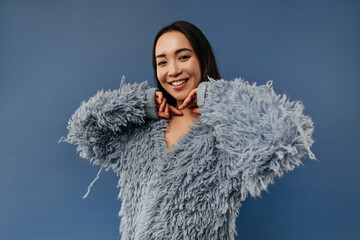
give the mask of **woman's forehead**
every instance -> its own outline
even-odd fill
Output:
[[[156,44],[155,50],[155,54],[156,56],[164,54],[166,55],[170,54],[174,54],[178,49],[187,48],[191,50],[193,50],[191,45],[190,43],[184,34],[178,31],[172,31],[170,32],[164,33],[158,40]]]

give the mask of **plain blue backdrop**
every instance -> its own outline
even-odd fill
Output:
[[[122,203],[118,199],[117,178],[112,172],[103,172],[86,201],[81,198],[99,169],[79,157],[74,146],[64,143],[58,144],[59,137],[66,135],[67,121],[80,104],[101,89],[117,89],[120,83],[121,76],[125,75],[128,82],[148,81],[155,86],[151,61],[152,40],[160,28],[176,20],[190,21],[202,30],[212,44],[222,77],[229,80],[238,77],[261,84],[273,79],[275,92],[285,93],[293,100],[302,100],[305,106],[305,114],[312,116],[315,126],[313,151],[319,161],[303,159],[304,165],[276,180],[260,199],[249,198],[244,202],[237,220],[237,239],[308,239],[360,239],[360,162],[359,120],[360,114],[359,80],[360,72],[360,1],[340,0],[319,1],[267,0],[211,1],[167,1],[63,0],[0,0],[0,238],[6,240],[25,239],[48,240],[96,239],[107,240],[120,238],[118,212]]]

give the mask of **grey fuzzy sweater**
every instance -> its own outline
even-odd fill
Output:
[[[178,144],[169,151],[164,136],[169,120],[156,117],[155,88],[149,87],[146,81],[139,84],[125,84],[123,79],[118,90],[100,91],[77,109],[69,121],[67,137],[60,140],[76,145],[80,156],[89,160],[96,165],[114,170],[119,177],[118,185],[120,189],[119,198],[123,201],[119,214],[121,218],[120,230],[123,240],[182,239],[219,239],[224,240],[233,239],[236,232],[235,220],[242,202],[249,195],[260,196],[262,190],[266,190],[268,185],[273,182],[275,176],[281,176],[286,172],[301,164],[300,158],[308,153],[311,159],[316,159],[310,150],[312,143],[313,122],[310,117],[303,115],[303,104],[298,101],[289,101],[285,95],[277,95],[273,90],[271,81],[261,87],[239,79],[229,81],[210,79],[199,84],[197,98],[201,114],[189,131],[179,139]]]

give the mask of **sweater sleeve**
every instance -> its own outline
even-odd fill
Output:
[[[124,79],[122,79],[119,89],[106,91],[101,90],[87,101],[82,102],[80,106],[71,117],[67,125],[68,133],[66,138],[62,137],[59,142],[65,142],[77,145],[77,150],[82,158],[88,159],[96,165],[101,165],[105,167],[115,167],[119,165],[119,153],[130,137],[134,135],[134,131],[148,120],[157,118],[156,110],[155,95],[156,88],[151,88],[147,85],[147,81],[141,83],[129,84],[124,84]]]
[[[241,79],[236,79],[232,81],[216,80],[210,79],[210,82],[203,82],[199,85],[197,96],[202,121],[214,128],[214,132],[219,150],[229,158],[229,177],[233,187],[233,191],[240,193],[241,200],[245,199],[248,193],[252,196],[260,196],[261,190],[267,190],[267,186],[274,181],[275,176],[281,177],[285,171],[289,171],[302,164],[300,159],[306,152],[311,159],[316,159],[310,148],[313,143],[312,135],[313,131],[313,123],[310,117],[303,114],[304,105],[299,101],[291,101],[284,95],[277,95],[272,88],[272,80],[261,86],[251,85]]]

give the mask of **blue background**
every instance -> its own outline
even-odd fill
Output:
[[[176,20],[190,21],[199,27],[208,38],[215,52],[222,77],[229,80],[238,77],[261,84],[273,79],[275,92],[287,94],[292,100],[301,99],[305,106],[305,113],[313,118],[315,126],[313,151],[319,161],[303,158],[304,165],[280,178],[259,199],[249,198],[244,202],[237,220],[238,239],[360,239],[359,134],[360,101],[359,97],[360,49],[360,1],[341,0],[321,1],[266,0],[216,1],[167,1],[154,0],[150,1],[40,0],[1,0],[0,5],[0,233],[0,239],[71,239],[119,239],[119,210],[122,202],[118,199],[117,178],[112,172],[103,172],[86,201],[82,196],[99,169],[77,155],[74,145],[58,144],[59,137],[66,135],[67,121],[80,104],[101,89],[117,89],[123,74],[130,83],[147,80],[155,86],[151,64],[152,39],[160,28]]]

